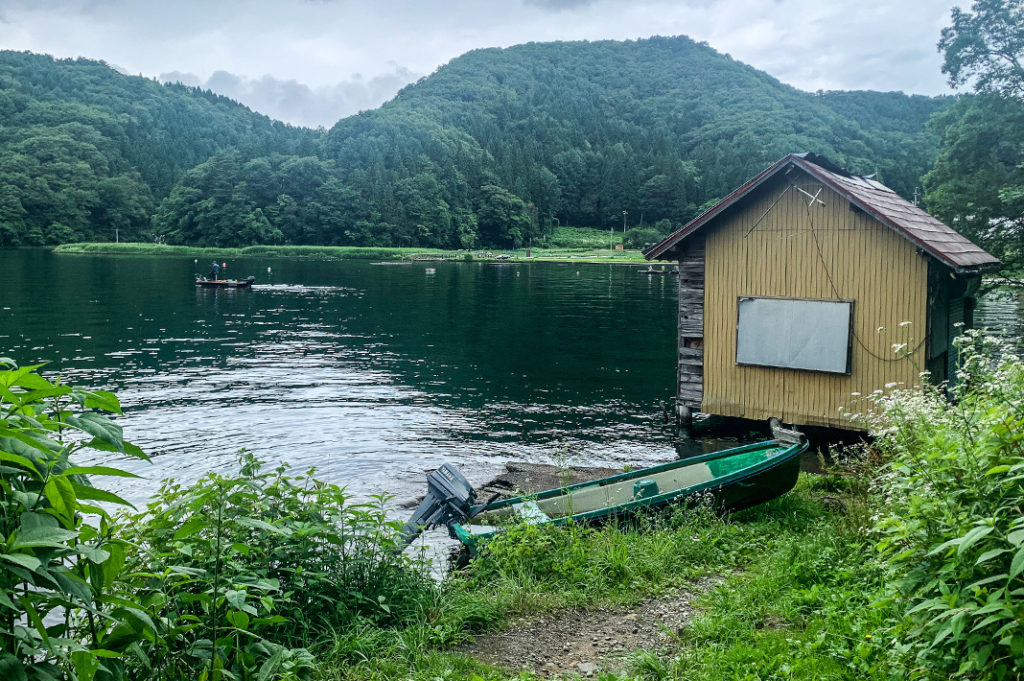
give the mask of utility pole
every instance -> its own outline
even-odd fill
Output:
[[[623,233],[625,233],[626,229],[626,220],[628,213],[626,210],[622,211],[623,217]]]

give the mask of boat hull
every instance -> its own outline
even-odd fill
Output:
[[[255,278],[250,277],[244,280],[213,280],[196,278],[195,283],[196,287],[209,288],[249,288],[253,285]]]
[[[715,505],[724,510],[738,510],[760,504],[782,495],[792,489],[799,475],[801,454],[807,449],[806,441],[792,443],[775,440],[740,447],[570,486],[488,504],[476,517],[488,522],[488,516],[497,516],[496,524],[455,523],[449,526],[450,533],[475,553],[480,543],[503,531],[500,522],[519,516],[514,522],[561,525],[571,522],[597,523],[663,507],[707,494],[713,497]],[[606,499],[606,505],[600,506],[600,498]],[[575,499],[578,507],[572,508]]]

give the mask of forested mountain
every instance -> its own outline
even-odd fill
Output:
[[[317,138],[311,131],[294,128],[254,113],[237,103],[212,93],[120,74],[103,63],[87,60],[56,60],[48,56],[6,51],[0,53],[0,245],[55,243],[82,239],[113,240],[116,228],[123,238],[140,238],[149,232],[152,212],[186,170],[229,148],[251,157],[275,152],[314,153]]]
[[[514,245],[540,237],[554,224],[621,225],[626,210],[628,225],[678,225],[786,153],[813,150],[856,172],[871,173],[909,197],[936,155],[936,135],[924,125],[930,115],[948,106],[947,99],[869,92],[804,93],[683,36],[624,42],[539,43],[470,52],[407,88],[379,109],[342,120],[324,135],[275,123],[211,93],[124,76],[97,62],[63,61],[20,53],[0,53],[0,184],[17,188],[0,196],[0,245],[110,237],[118,224],[132,237],[193,244],[304,243],[458,247]]]
[[[818,96],[795,89],[690,39],[679,37],[620,42],[531,44],[470,52],[402,91],[382,108],[340,121],[325,138],[324,154],[345,170],[346,184],[359,192],[386,223],[407,224],[407,217],[390,209],[401,202],[380,187],[437,180],[413,194],[419,202],[443,213],[445,206],[487,207],[487,197],[466,197],[478,185],[498,186],[534,208],[541,228],[554,216],[563,223],[601,225],[621,221],[622,210],[628,211],[631,225],[667,219],[678,225],[788,152],[814,150],[857,172],[874,173],[896,190],[910,196],[935,154],[935,138],[923,125],[930,114],[948,104],[945,100],[890,93],[829,93]],[[489,225],[481,225],[481,237],[493,236]]]

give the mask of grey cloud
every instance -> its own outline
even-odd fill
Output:
[[[204,82],[193,73],[171,72],[161,74],[160,81],[175,82],[211,90],[236,100],[257,111],[279,120],[308,127],[329,127],[342,118],[367,109],[375,108],[395,95],[400,88],[420,77],[403,66],[395,66],[393,71],[367,80],[357,74],[344,81],[328,86],[314,88],[293,79],[279,79],[267,74],[257,79],[251,79],[224,71],[216,71]]]
[[[184,73],[176,71],[160,73],[159,80],[166,83],[179,83],[186,86],[201,87],[204,85],[203,81],[196,75],[192,73]]]
[[[595,4],[598,0],[523,0],[524,4],[535,6],[548,11],[559,12],[569,10],[574,10]]]
[[[103,63],[110,68],[114,70],[123,75],[133,75],[124,67],[118,64],[113,63],[104,60]]]

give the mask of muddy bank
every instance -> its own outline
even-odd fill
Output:
[[[563,612],[519,620],[503,632],[475,637],[473,641],[458,646],[454,651],[486,663],[513,671],[528,670],[543,678],[560,677],[567,674],[576,674],[587,679],[605,671],[621,671],[627,666],[629,656],[639,650],[666,652],[675,639],[690,622],[694,613],[692,602],[715,583],[710,579],[703,579],[696,582],[688,589],[645,601],[630,608]]]
[[[621,469],[594,467],[569,467],[563,468],[549,464],[512,462],[505,464],[504,471],[480,487],[476,496],[482,501],[497,493],[502,498],[528,494],[610,476],[623,472]]]

